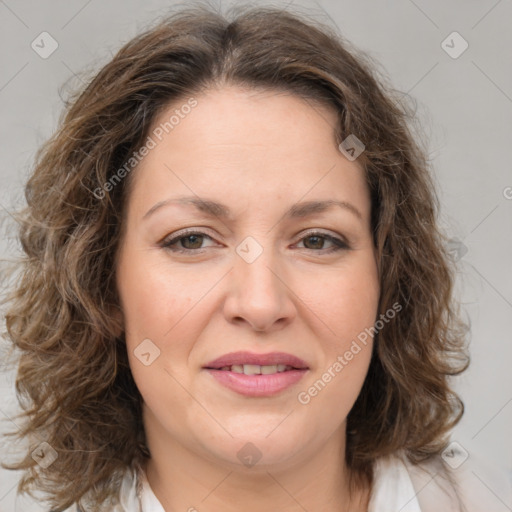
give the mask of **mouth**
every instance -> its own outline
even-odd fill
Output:
[[[240,374],[249,375],[270,375],[287,371],[296,370],[300,369],[292,366],[283,364],[271,365],[240,364],[235,364],[237,365],[226,366],[217,369],[215,368],[206,368],[208,369],[222,371],[228,371]]]
[[[275,395],[294,385],[306,374],[309,369],[308,365],[301,359],[290,354],[280,353],[259,354],[246,352],[236,352],[221,357],[209,363],[203,367],[218,383],[239,394],[251,397],[262,397]]]

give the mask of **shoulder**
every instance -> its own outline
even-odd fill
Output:
[[[462,512],[509,512],[512,508],[512,490],[509,473],[493,464],[482,455],[474,452],[469,453],[456,442],[449,445],[442,455],[432,457],[426,461],[418,464],[413,464],[401,453],[394,459],[400,462],[394,462],[404,466],[414,489],[415,496],[421,512],[453,511]]]

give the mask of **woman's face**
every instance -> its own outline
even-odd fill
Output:
[[[371,337],[365,345],[356,338],[375,323],[380,284],[370,226],[370,197],[361,167],[341,154],[334,137],[335,113],[286,93],[227,87],[171,105],[154,123],[148,141],[148,152],[134,172],[117,269],[117,283],[121,301],[131,370],[144,401],[144,420],[149,447],[178,446],[197,456],[226,464],[288,465],[306,460],[332,440],[343,444],[346,417],[358,395],[368,369],[372,346]]]

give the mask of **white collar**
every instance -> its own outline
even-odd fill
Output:
[[[368,512],[380,512],[384,511],[403,512],[421,512],[420,506],[417,497],[417,491],[415,490],[407,468],[402,460],[397,456],[389,456],[389,457],[378,459],[374,465],[374,478]]]

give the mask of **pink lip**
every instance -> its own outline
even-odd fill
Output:
[[[262,375],[248,375],[227,371],[211,369],[206,369],[219,383],[240,394],[253,397],[259,397],[275,395],[298,382],[308,370],[306,369],[296,369],[273,374]]]
[[[264,354],[260,354],[244,351],[240,351],[236,352],[233,352],[220,357],[204,365],[203,368],[210,369],[219,369],[226,366],[249,364],[264,366],[265,365],[275,365],[282,364],[291,366],[297,369],[309,369],[308,365],[301,359],[293,355],[282,352],[275,352]]]
[[[203,366],[220,384],[244,396],[261,397],[274,395],[297,383],[306,373],[309,369],[308,365],[301,359],[290,354],[279,352],[260,354],[243,351],[239,351],[222,356]],[[219,370],[224,366],[250,364],[263,366],[282,364],[293,367],[293,369],[273,374],[245,375],[227,370]]]

